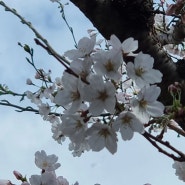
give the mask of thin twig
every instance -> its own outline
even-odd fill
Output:
[[[27,21],[19,14],[18,14],[16,10],[9,7],[2,1],[0,1],[0,5],[4,7],[6,11],[8,11],[12,13],[20,19],[22,23],[28,26],[34,33],[38,39],[39,39],[48,47],[49,51],[62,60],[67,64],[69,65],[71,63],[63,56],[62,56],[55,51],[50,45],[46,39],[33,27],[31,23]]]
[[[11,107],[18,109],[14,111],[19,112],[32,112],[36,114],[39,114],[39,110],[35,109],[32,107],[31,106],[23,107],[13,104],[6,100],[1,100],[0,103],[0,105]],[[61,114],[54,112],[50,112],[49,115],[61,116]]]
[[[144,134],[142,134],[154,147],[158,149],[158,151],[171,158],[174,160],[175,160],[180,162],[185,161],[185,154],[178,150],[172,146],[171,146],[169,142],[165,141],[163,141],[157,137],[156,137],[152,135],[147,132],[144,132]],[[168,152],[159,146],[157,143],[159,143],[164,146],[171,150],[175,153],[179,155],[178,157],[173,154]]]
[[[174,122],[170,122],[169,121],[168,126],[171,130],[173,130],[182,136],[184,136],[185,138],[185,131],[180,128],[177,126],[172,123]]]

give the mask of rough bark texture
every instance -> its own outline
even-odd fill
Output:
[[[172,103],[172,99],[168,92],[168,86],[176,81],[183,83],[182,88],[182,104],[185,105],[185,90],[184,79],[178,73],[177,67],[162,48],[160,43],[156,35],[153,25],[154,21],[153,6],[153,0],[90,0],[71,0],[85,15],[105,38],[109,39],[111,34],[115,34],[121,41],[129,37],[133,37],[139,41],[139,51],[150,54],[155,60],[154,68],[160,70],[163,74],[163,80],[160,85],[162,92],[159,99],[165,105],[169,105]]]

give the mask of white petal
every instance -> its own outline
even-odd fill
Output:
[[[92,115],[96,116],[100,115],[103,111],[104,109],[104,105],[101,101],[97,100],[94,100],[90,105],[89,110],[91,114],[92,112]]]
[[[151,69],[151,70],[145,73],[143,73],[142,77],[143,75],[143,77],[146,81],[147,82],[150,84],[159,83],[162,81],[162,73],[158,70]]]
[[[109,44],[112,45],[113,48],[117,50],[118,48],[118,50],[121,49],[121,43],[119,39],[113,34],[114,35],[111,35],[110,39]]]
[[[121,134],[123,140],[131,140],[134,134],[133,130],[130,128],[128,124],[123,124],[125,125],[121,126],[120,130]]]
[[[106,144],[106,147],[109,151],[110,152],[113,154],[117,151],[117,143],[115,138],[111,137],[113,135],[108,136],[106,138],[106,142],[105,140]]]
[[[153,86],[143,87],[145,88],[141,89],[141,93],[143,93],[143,98],[148,102],[153,102],[157,99],[160,94],[161,91],[160,88],[155,85],[151,85]]]
[[[126,39],[122,44],[122,48],[124,52],[125,53],[129,53],[136,50],[138,47],[138,41],[133,39],[131,36],[130,38]]]
[[[158,117],[162,115],[163,115],[164,107],[165,106],[161,103],[157,101],[154,102],[147,105],[147,111],[150,115],[154,117]]]
[[[64,56],[68,57],[69,59],[73,60],[83,57],[84,55],[81,51],[74,49],[72,50],[66,51],[64,54]]]
[[[88,143],[90,147],[92,150],[93,151],[98,151],[102,150],[105,146],[105,141],[104,137],[103,137],[99,135],[95,135],[97,136],[90,137],[88,141]]]

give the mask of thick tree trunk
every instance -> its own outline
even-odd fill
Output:
[[[184,80],[179,75],[177,69],[176,64],[171,60],[163,49],[156,35],[153,25],[154,21],[153,4],[153,0],[71,0],[86,16],[106,39],[109,39],[111,34],[115,34],[121,41],[129,37],[133,37],[139,41],[139,51],[150,54],[155,60],[154,68],[160,70],[163,74],[163,80],[160,86],[162,91],[159,99],[165,105],[169,105],[172,103],[172,99],[168,91],[168,86],[173,83],[177,81],[183,83],[182,88],[182,104],[185,105],[185,89]]]

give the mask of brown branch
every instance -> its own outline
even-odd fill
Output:
[[[1,100],[0,103],[0,105],[10,107],[16,108],[16,110],[14,111],[19,112],[32,112],[36,114],[39,114],[39,110],[38,109],[34,109],[34,108],[30,106],[24,107],[19,106],[15,104],[13,104],[6,100]],[[50,112],[49,115],[61,116],[61,114],[53,112]]]
[[[185,154],[178,150],[174,147],[172,145],[171,146],[169,142],[165,141],[163,141],[157,137],[156,137],[152,135],[147,132],[144,132],[144,134],[141,134],[156,148],[157,148],[160,153],[162,153],[167,156],[171,158],[176,161],[183,162],[181,161],[185,161]],[[179,155],[180,156],[176,156],[173,154],[168,152],[158,145],[157,143],[159,143],[169,149],[175,153]]]
[[[52,52],[48,46],[46,46],[37,39],[36,38],[34,39],[36,44],[40,46],[44,49],[58,61],[67,69],[65,71],[70,74],[76,77],[77,78],[79,78],[79,74],[78,76],[71,68],[66,65],[66,62],[62,62],[64,61],[56,55],[54,55],[56,54]],[[81,79],[84,83],[89,84],[88,80],[87,82],[86,79],[81,78]]]
[[[168,127],[172,130],[173,130],[182,136],[184,136],[185,138],[185,131],[178,127],[177,123],[174,121],[170,121],[172,122],[168,123]],[[172,123],[174,122],[177,124]]]
[[[109,39],[111,34],[114,34],[122,41],[129,37],[133,37],[139,41],[139,47],[138,51],[142,51],[151,55],[155,60],[154,68],[160,70],[163,74],[163,80],[160,85],[161,89],[161,94],[159,100],[165,105],[172,105],[172,98],[168,92],[168,86],[176,81],[182,82],[182,104],[185,105],[185,88],[184,79],[179,76],[176,66],[171,59],[162,48],[162,46],[159,41],[155,30],[153,25],[154,21],[153,4],[153,0],[137,0],[133,1],[127,0],[106,0],[102,1],[96,0],[69,0],[73,3],[78,7],[93,24],[106,39]]]

